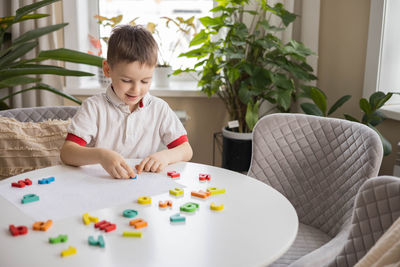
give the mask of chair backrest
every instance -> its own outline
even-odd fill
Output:
[[[43,107],[19,108],[0,111],[0,116],[14,118],[19,121],[24,122],[39,122],[49,120],[51,119],[66,120],[74,116],[78,108],[77,106],[60,106],[48,107],[47,106]]]
[[[400,216],[400,178],[391,176],[382,176],[369,179],[362,185],[356,197],[351,224],[350,234],[342,250],[338,255],[333,262],[328,265],[329,267],[338,266],[354,266],[374,245],[378,240]]]
[[[289,114],[279,113],[266,116],[259,120],[253,131],[253,142],[251,166],[248,175],[267,183],[285,195],[296,209],[300,222],[317,228],[333,237],[337,234],[344,223],[349,220],[357,191],[367,178],[377,176],[383,155],[382,145],[378,134],[367,126],[357,123],[339,119],[313,116],[301,114]]]

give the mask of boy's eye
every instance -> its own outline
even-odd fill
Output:
[[[145,80],[144,80],[140,81],[144,84],[146,84],[150,82]]]
[[[122,82],[126,83],[130,83],[132,81],[130,80],[121,79],[122,81]]]

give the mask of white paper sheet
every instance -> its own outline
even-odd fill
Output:
[[[92,165],[88,166],[80,167],[80,173],[75,170],[68,171],[54,175],[50,173],[48,176],[55,176],[55,181],[49,184],[40,185],[37,181],[45,177],[28,177],[34,184],[20,188],[11,187],[11,183],[5,183],[0,185],[0,195],[12,203],[29,216],[38,221],[44,221],[49,219],[56,220],[78,215],[88,212],[110,207],[129,202],[135,202],[139,196],[152,196],[167,192],[172,188],[178,187],[182,188],[183,186],[177,183],[164,174],[148,173],[141,173],[137,179],[114,179],[110,177],[100,165]],[[25,194],[35,194],[39,196],[40,200],[32,203],[22,204],[21,200]],[[11,182],[16,182],[20,179],[16,179]]]

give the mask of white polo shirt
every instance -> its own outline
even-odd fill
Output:
[[[176,115],[165,101],[159,98],[152,96],[148,93],[142,99],[139,106],[135,111],[131,113],[128,106],[117,97],[110,85],[105,93],[93,96],[84,101],[73,118],[71,123],[68,128],[68,134],[66,139],[90,147],[98,147],[110,149],[119,153],[126,158],[143,158],[155,153],[162,143],[170,149],[187,141],[187,132]]]

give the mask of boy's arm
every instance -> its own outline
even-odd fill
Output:
[[[136,165],[137,172],[140,173],[143,171],[159,172],[163,170],[167,165],[180,161],[188,161],[192,158],[193,154],[192,148],[188,142],[185,142],[171,149],[163,150],[155,153],[149,156],[142,160],[141,164]]]
[[[126,162],[123,157],[119,154],[113,151],[104,148],[86,147],[80,145],[74,142],[66,140],[61,149],[60,157],[63,162],[68,165],[76,166],[80,166],[92,164],[101,164],[104,169],[114,178],[127,178],[136,176],[133,170]]]

